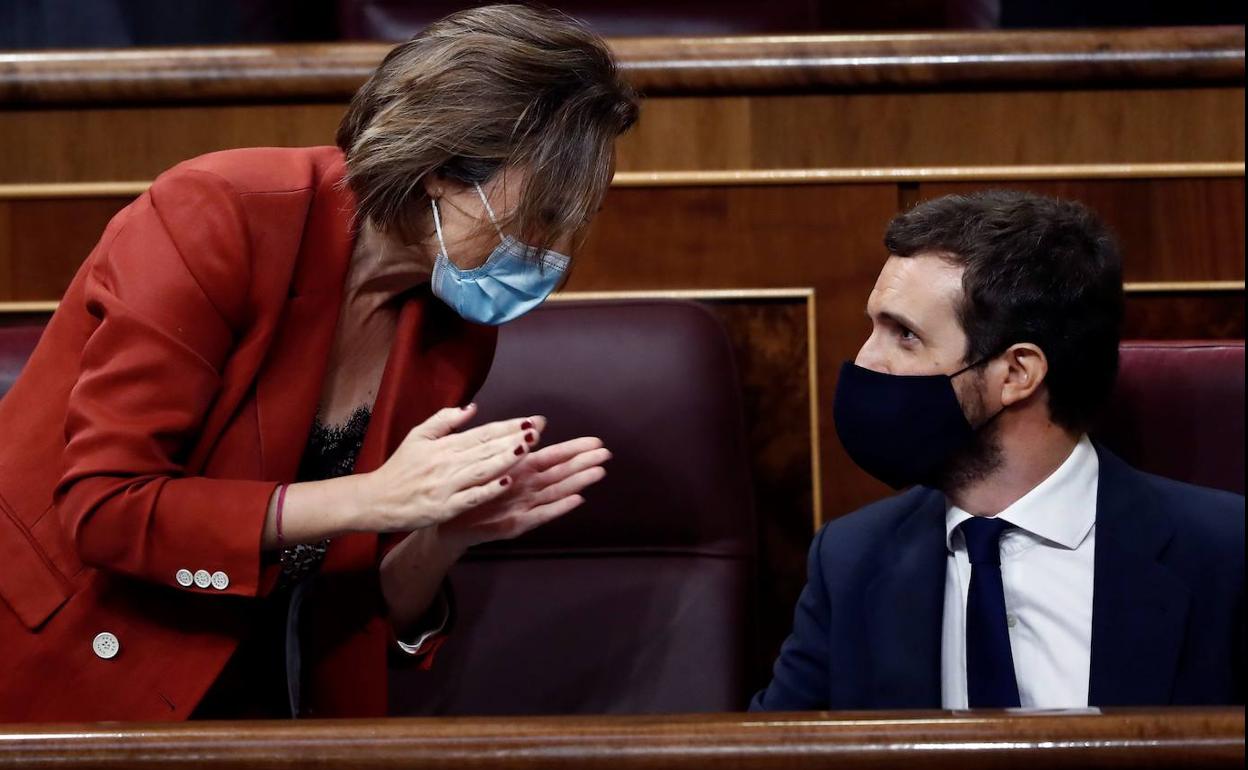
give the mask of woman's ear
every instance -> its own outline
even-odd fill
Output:
[[[1046,378],[1048,366],[1045,354],[1038,346],[1028,343],[1022,343],[1010,347],[1002,357],[1008,368],[1005,380],[1002,385],[1001,397],[1003,406],[1009,406],[1031,398],[1038,390]]]
[[[447,186],[446,179],[442,174],[436,171],[428,172],[422,179],[421,183],[426,193],[430,198],[439,199],[445,195]]]

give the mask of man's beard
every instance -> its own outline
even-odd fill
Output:
[[[1002,466],[1004,459],[996,418],[1000,413],[990,414],[984,401],[982,387],[982,372],[976,371],[973,375],[975,385],[961,394],[968,421],[975,430],[973,438],[946,461],[936,473],[931,485],[948,495],[955,494],[990,476]]]

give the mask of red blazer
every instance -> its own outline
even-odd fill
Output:
[[[268,502],[277,483],[293,481],[320,397],[353,243],[354,200],[342,182],[345,162],[336,147],[226,151],[188,161],[163,174],[146,193],[114,218],[67,291],[25,370],[0,406],[0,720],[174,720],[187,718],[248,630],[255,597],[272,589],[279,569],[259,548]],[[422,289],[405,301],[357,471],[378,467],[410,429],[441,407],[463,403],[480,386],[493,357],[495,329],[466,323]],[[317,716],[379,716],[385,712],[387,627],[377,582],[379,539],[372,534],[334,539],[323,566],[328,592],[304,653]],[[224,573],[228,587],[182,586],[178,571]],[[115,657],[100,657],[92,642],[105,631],[120,644]]]

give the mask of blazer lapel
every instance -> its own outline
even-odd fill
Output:
[[[1158,560],[1173,535],[1173,522],[1159,511],[1135,471],[1105,449],[1097,445],[1100,466],[1096,523],[1091,664],[1089,702],[1094,706],[1164,705],[1170,702],[1177,661],[1183,640],[1190,598],[1189,589]]]
[[[426,286],[414,291],[403,305],[366,436],[354,467],[357,473],[375,470],[394,452],[410,430],[444,407],[462,405],[482,384],[492,362],[496,338],[496,328],[468,323],[432,296]],[[330,572],[369,568],[376,563],[378,539],[374,534],[357,534],[336,539],[327,554],[323,569]]]
[[[410,430],[442,408],[464,404],[482,384],[492,363],[497,333],[496,328],[468,323],[432,296],[427,285],[414,291],[402,307],[394,339],[375,404],[369,430],[355,466],[357,472],[371,471],[378,467],[394,452]]]
[[[866,640],[871,667],[867,684],[871,707],[898,709],[928,709],[941,707],[941,640],[946,563],[945,514],[944,497],[937,492],[928,490],[916,509],[894,530],[892,543],[880,565],[881,574],[866,590],[868,632]]]
[[[294,480],[319,403],[343,296],[343,285],[354,245],[352,222],[355,207],[350,192],[339,184],[344,170],[341,160],[328,168],[320,180],[310,210],[298,259],[270,352],[258,376],[256,396],[264,479],[289,482]]]

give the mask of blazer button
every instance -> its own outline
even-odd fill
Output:
[[[226,573],[222,571],[216,571],[211,576],[211,583],[212,587],[218,590],[225,590],[229,584],[229,579]]]
[[[194,577],[190,570],[184,569],[179,569],[175,575],[175,579],[178,584],[183,587],[190,587],[194,582]]]
[[[195,572],[194,577],[195,585],[200,588],[208,588],[211,584],[211,576],[209,572],[201,569]]]
[[[92,645],[94,653],[100,658],[105,660],[113,658],[118,654],[120,645],[116,636],[109,632],[100,632],[94,639]]]

